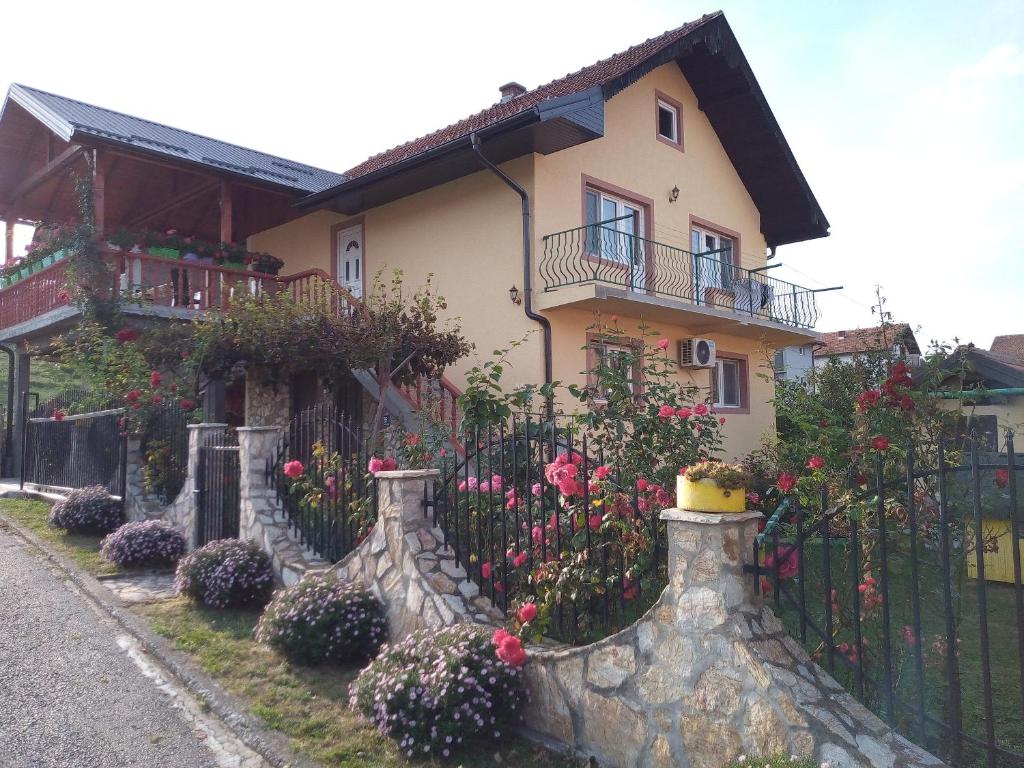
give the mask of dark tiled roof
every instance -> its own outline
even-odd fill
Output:
[[[852,354],[883,350],[886,346],[881,326],[870,328],[838,331],[823,333],[814,351],[814,357],[826,357],[835,355]],[[898,341],[907,344],[909,351],[916,354],[920,353],[913,331],[907,323],[894,323],[889,326],[888,337],[891,343]]]
[[[1020,360],[1024,360],[1024,334],[1013,334],[1011,335],[999,335],[995,337],[990,347],[991,352],[1004,354]]]
[[[345,172],[345,176],[351,179],[379,170],[479,130],[530,109],[542,101],[584,91],[595,86],[600,86],[625,73],[666,46],[688,35],[702,25],[723,15],[718,11],[662,34],[582,69],[529,91],[504,103],[497,103],[484,110],[441,129],[371,157]]]
[[[14,83],[7,96],[65,139],[70,141],[74,135],[83,134],[105,141],[127,145],[135,150],[204,165],[212,169],[290,188],[303,193],[313,193],[337,185],[346,179],[343,175],[224,142]]]

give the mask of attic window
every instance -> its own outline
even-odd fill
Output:
[[[657,140],[682,150],[682,137],[681,116],[682,112],[680,103],[659,92],[656,97]]]

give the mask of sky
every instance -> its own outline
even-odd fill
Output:
[[[923,348],[932,340],[971,342],[987,348],[995,334],[1024,331],[1024,0],[897,2],[719,1],[832,228],[829,238],[780,247],[772,275],[814,288],[843,285],[842,291],[819,294],[821,331],[870,326],[878,284],[894,320],[911,323]],[[48,1],[45,24],[32,3],[11,4],[0,20],[0,86],[17,82],[332,170],[343,171],[370,156],[493,104],[499,85],[512,79],[532,88],[716,9],[692,0],[485,3],[407,2],[348,3],[304,2],[92,2],[84,14],[80,2]]]

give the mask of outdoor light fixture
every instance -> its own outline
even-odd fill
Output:
[[[509,289],[510,301],[511,299],[512,303],[518,306],[522,304],[522,300],[519,289],[514,285]]]
[[[677,201],[680,193],[678,186],[674,186],[670,192],[669,197],[669,202],[672,203]]]

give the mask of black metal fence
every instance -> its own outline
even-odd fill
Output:
[[[898,463],[877,453],[872,478],[855,477],[841,499],[831,499],[825,487],[812,503],[783,505],[754,545],[756,586],[773,600],[778,615],[809,652],[861,701],[903,734],[955,766],[1024,766],[1024,591],[1021,569],[1022,522],[1017,488],[1021,478],[1011,434],[1005,456],[982,456],[974,446],[959,456],[940,442],[919,459],[912,445]]]
[[[187,475],[189,455],[188,434],[189,414],[176,403],[166,403],[155,411],[144,426],[140,445],[144,466],[146,492],[154,494],[164,505],[173,502],[183,487]]]
[[[240,511],[240,468],[237,432],[228,428],[205,436],[199,450],[196,484],[196,513],[197,547],[218,539],[239,537]]]
[[[814,291],[767,275],[762,271],[748,270],[738,266],[732,249],[695,253],[623,232],[606,221],[545,236],[539,271],[545,291],[582,283],[597,282],[641,292],[649,292],[698,304],[728,309],[750,316],[805,328],[813,328],[819,316]]]
[[[33,417],[48,417],[53,415],[55,411],[60,411],[66,414],[70,414],[77,410],[82,410],[82,406],[91,398],[91,394],[88,390],[81,388],[73,388],[63,390],[57,394],[42,400],[37,393],[29,393],[36,400],[28,416]],[[105,410],[113,407],[112,402],[103,402],[100,408],[95,408],[91,410]]]
[[[21,482],[58,489],[75,489],[99,484],[114,496],[125,497],[127,439],[121,426],[123,408],[102,411],[72,415],[61,418],[41,417],[27,419],[22,431],[23,456]]]
[[[672,504],[659,503],[655,496],[660,487],[635,479],[608,474],[605,486],[592,485],[597,468],[604,466],[604,457],[590,436],[568,419],[513,417],[507,425],[465,432],[466,458],[444,470],[434,489],[433,516],[470,580],[503,612],[525,598],[553,607],[546,634],[569,643],[589,643],[631,624],[658,598],[667,581],[664,524],[659,522],[659,510]]]
[[[377,518],[377,481],[368,474],[369,452],[361,427],[355,417],[341,412],[332,403],[320,403],[304,410],[295,416],[281,442],[274,458],[267,466],[267,480],[275,490],[291,526],[302,542],[321,558],[331,562],[338,562],[367,535]],[[301,476],[290,477],[285,474],[285,465],[296,461],[301,464]]]

